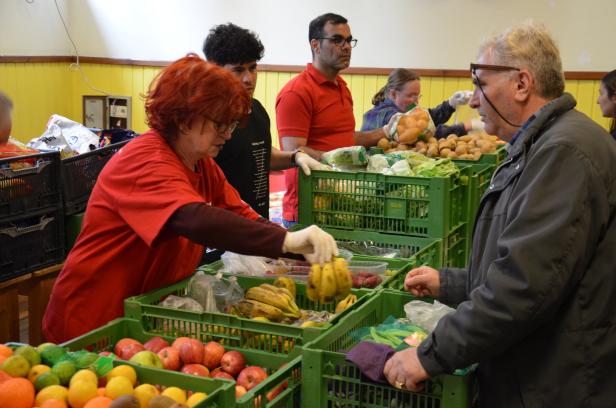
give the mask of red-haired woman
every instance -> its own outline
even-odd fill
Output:
[[[44,319],[43,328],[47,340],[58,343],[82,334],[123,315],[123,298],[168,285],[191,275],[198,264],[204,245],[250,255],[261,255],[275,258],[286,252],[305,254],[312,261],[322,263],[338,252],[333,238],[315,226],[296,232],[289,232],[263,219],[245,203],[228,183],[213,159],[223,147],[240,119],[249,112],[250,98],[239,81],[229,72],[205,61],[195,55],[190,55],[175,62],[161,72],[151,86],[146,99],[147,120],[151,130],[130,142],[112,158],[101,173],[89,200],[81,232],[54,286]]]

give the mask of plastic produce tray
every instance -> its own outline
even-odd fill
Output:
[[[467,204],[467,186],[470,173],[469,165],[460,169],[460,176],[436,177],[431,178],[392,176],[361,172],[357,173],[326,171],[313,171],[310,177],[299,173],[298,208],[299,223],[303,225],[315,224],[321,227],[355,230],[362,230],[386,233],[438,238],[446,237],[456,226],[465,221]]]
[[[139,320],[147,333],[194,337],[203,341],[216,340],[235,347],[256,349],[280,355],[289,355],[296,346],[300,346],[317,337],[337,323],[340,318],[367,299],[375,291],[366,289],[353,289],[352,293],[356,294],[358,301],[321,327],[300,327],[286,324],[260,321],[222,313],[209,313],[167,308],[158,305],[170,294],[181,296],[187,295],[189,278],[172,285],[138,296],[125,299],[125,316]],[[296,281],[296,302],[299,307],[305,309],[334,311],[337,303],[322,304],[310,301],[306,295],[306,285]],[[242,288],[254,287],[266,282],[271,283],[274,279],[238,276],[237,281]]]
[[[62,207],[60,167],[60,156],[58,152],[40,153],[22,156],[0,159],[0,223],[18,218],[23,218],[42,211],[50,212]]]
[[[240,398],[236,400],[234,383],[230,381],[189,375],[178,372],[160,369],[142,367],[123,361],[114,362],[114,365],[121,364],[128,364],[138,369],[138,376],[141,381],[178,387],[207,393],[208,397],[194,408],[217,407],[292,407],[298,405],[299,395],[301,388],[301,357],[279,356],[255,350],[235,348],[224,345],[227,350],[234,349],[243,353],[248,365],[258,365],[271,371],[272,375]],[[106,351],[112,351],[115,343],[119,340],[126,337],[133,338],[143,343],[153,336],[149,333],[146,333],[137,320],[123,318],[114,320],[103,326],[61,345],[73,351],[83,349],[95,352]],[[268,393],[276,388],[285,380],[288,387],[270,402],[266,397]],[[160,336],[171,342],[176,337],[162,332]]]
[[[63,212],[61,208],[57,208],[53,212],[40,214],[7,222],[0,222],[0,281],[7,280],[63,261],[65,253]]]
[[[345,360],[345,353],[358,342],[352,335],[353,330],[382,323],[389,315],[404,317],[403,305],[415,298],[405,293],[383,290],[343,319],[338,325],[312,342],[306,345],[303,352],[302,373],[303,382],[301,395],[310,395],[312,399],[302,401],[304,407],[327,407],[388,408],[392,406],[414,408],[471,408],[476,395],[476,386],[475,374],[472,369],[464,375],[440,375],[426,382],[424,391],[418,393],[397,389],[387,385],[370,382],[363,377],[357,366]]]
[[[109,145],[99,149],[62,160],[62,185],[64,198],[65,214],[70,215],[82,212],[85,210],[89,197],[100,173],[111,157],[125,145],[130,141],[125,141],[118,143]]]

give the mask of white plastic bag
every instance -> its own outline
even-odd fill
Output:
[[[97,148],[99,141],[99,137],[81,124],[73,121],[62,116],[54,114],[50,118],[47,124],[47,128],[43,134],[39,137],[31,140],[28,144],[29,147],[43,151],[59,151],[63,158],[70,157],[79,154],[86,153]]]
[[[270,268],[267,262],[267,258],[255,256],[242,255],[228,251],[222,254],[221,259],[224,265],[220,272],[234,274],[238,274],[252,276],[263,276]]]
[[[414,300],[404,305],[404,310],[408,319],[411,323],[424,329],[430,333],[434,330],[439,320],[445,315],[454,311],[454,309],[435,300],[433,304],[418,300]]]
[[[434,135],[436,127],[428,111],[418,106],[415,106],[407,112],[399,116],[392,125],[393,133],[393,139],[402,144],[414,145],[417,140],[426,140]]]
[[[203,307],[195,300],[189,297],[180,297],[173,295],[168,295],[160,304],[161,307],[179,309],[192,311],[199,312],[203,312]]]
[[[190,279],[188,286],[188,296],[196,300],[202,307],[204,311],[210,313],[216,313],[220,312],[217,306],[215,295],[216,277],[210,275],[206,275],[203,271],[199,271]]]

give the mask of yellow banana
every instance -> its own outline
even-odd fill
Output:
[[[321,282],[321,276],[322,272],[319,264],[313,264],[310,271],[307,284],[307,294],[308,298],[312,301],[319,301],[319,290]]]
[[[345,259],[340,257],[333,260],[333,266],[336,278],[336,296],[346,296],[349,292],[352,286],[352,279],[351,274],[348,268],[348,265]]]
[[[282,301],[286,302],[287,304],[286,308],[294,315],[299,313],[299,308],[296,304],[294,298],[289,290],[285,288],[276,287],[276,286],[268,284],[262,284],[258,286],[267,291],[271,292],[273,296],[282,297]],[[272,304],[275,306],[280,307],[278,304]],[[280,308],[286,311],[284,307]],[[265,301],[260,299],[258,300]]]
[[[327,262],[329,263],[325,263],[321,271],[321,284],[318,290],[319,298],[322,303],[329,303],[333,301],[335,297],[336,293],[336,279],[333,266],[331,262]]]
[[[251,318],[260,317],[264,317],[271,321],[277,322],[283,320],[285,316],[280,309],[265,303],[250,299],[244,299],[237,303],[237,307],[243,316]]]
[[[335,311],[335,313],[340,313],[345,310],[357,301],[357,296],[353,294],[349,294],[337,304]]]
[[[299,317],[299,309],[295,303],[291,301],[289,297],[283,293],[273,291],[260,285],[260,286],[249,288],[245,293],[245,298],[251,300],[255,300],[280,309],[283,314],[290,317]],[[274,287],[271,288],[278,289]]]
[[[294,280],[290,278],[286,277],[278,277],[273,283],[274,286],[281,288],[286,288],[291,294],[294,301],[296,297],[296,285]]]

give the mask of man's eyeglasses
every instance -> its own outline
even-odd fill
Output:
[[[472,75],[476,77],[476,70],[479,69],[483,70],[502,71],[507,71],[511,70],[520,71],[520,68],[509,66],[501,65],[479,64],[471,63],[470,66],[470,71]]]
[[[343,36],[335,36],[331,37],[319,37],[314,39],[321,40],[329,40],[335,45],[339,47],[343,47],[345,43],[349,44],[351,48],[354,48],[357,44],[358,40],[353,38],[352,36],[347,38],[341,37]]]

